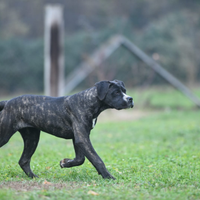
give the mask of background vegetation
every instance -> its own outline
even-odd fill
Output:
[[[108,1],[104,0],[99,1],[87,0],[67,1],[61,0],[59,1],[64,7],[65,13],[64,17],[65,23],[65,60],[66,76],[82,61],[88,57],[91,53],[105,41],[115,34],[123,34],[148,54],[158,61],[164,67],[182,81],[191,86],[199,84],[200,72],[199,58],[200,44],[200,20],[199,16],[200,2],[196,0],[191,1],[177,0],[161,1],[151,0],[142,0],[130,1],[112,0]],[[48,3],[58,3],[58,1],[39,0],[32,1],[20,0],[16,1],[12,0],[1,0],[0,7],[0,92],[5,94],[29,92],[43,92],[43,46],[44,6]],[[147,68],[145,64],[133,57],[123,49],[119,49],[104,63],[87,78],[79,87],[84,88],[91,86],[96,81],[103,79],[111,79],[116,78],[124,80],[127,86],[131,87],[136,86],[142,86],[166,84],[167,83],[157,76],[154,72]]]

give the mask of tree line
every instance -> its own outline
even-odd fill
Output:
[[[127,0],[123,1],[119,0],[102,1],[84,0],[70,1],[60,0],[59,2],[63,4],[65,12],[64,16],[65,20],[65,70],[66,76],[82,61],[88,58],[89,55],[105,41],[114,34],[123,34],[168,70],[181,80],[190,85],[194,85],[199,82],[200,72],[200,59],[199,55],[200,45],[200,20],[199,16],[200,2],[196,0],[191,1],[181,0],[158,1],[154,0],[132,1]],[[48,3],[56,3],[57,1],[38,0],[32,1],[20,0],[16,1],[12,0],[1,0],[0,5],[0,76],[0,92],[15,91],[31,91],[42,92],[43,90],[43,28],[44,6]],[[142,62],[125,51],[124,49],[120,48],[105,62],[84,81],[80,86],[85,87],[100,79],[107,79],[118,78],[126,81],[129,87],[153,84],[158,85],[166,83],[159,77]]]

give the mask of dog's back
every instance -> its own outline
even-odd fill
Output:
[[[5,105],[7,101],[1,101],[0,104],[0,111],[2,111],[5,106]]]

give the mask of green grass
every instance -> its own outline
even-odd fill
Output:
[[[128,93],[133,96],[136,103],[136,106],[140,108],[145,108],[143,107],[154,109],[181,109],[186,110],[195,109],[196,105],[187,97],[177,90],[172,87],[166,86],[164,87],[156,87],[158,88],[152,87],[144,90],[140,89],[130,90],[130,94],[128,89]],[[195,88],[192,92],[200,99],[200,90]]]
[[[0,190],[0,199],[47,199],[149,199],[200,199],[200,127],[199,123],[200,115],[199,111],[175,111],[159,113],[136,121],[98,123],[92,132],[91,139],[96,150],[104,161],[108,169],[117,180],[103,180],[97,173],[93,166],[87,160],[82,166],[69,169],[60,169],[59,165],[59,161],[65,157],[69,157],[73,158],[74,154],[72,146],[69,141],[62,140],[46,134],[42,134],[39,146],[32,159],[31,165],[35,173],[41,177],[38,179],[30,180],[22,171],[17,163],[22,150],[22,140],[19,134],[14,135],[8,144],[1,149],[0,157],[1,161],[0,168],[0,184],[5,185],[18,182],[27,185],[36,183],[42,186],[38,189],[30,189],[27,191],[22,191],[10,189],[4,189]],[[43,182],[46,180],[52,184],[48,187],[44,187]],[[87,192],[92,191],[98,193],[97,197]],[[65,185],[57,189],[56,184]]]
[[[117,180],[104,180],[97,173],[95,169],[87,159],[82,166],[62,170],[59,166],[59,161],[64,158],[74,158],[74,151],[71,141],[61,139],[42,133],[38,148],[32,158],[31,165],[33,170],[40,178],[32,180],[28,178],[17,164],[23,149],[23,142],[18,132],[12,137],[8,144],[0,149],[0,199],[28,199],[32,200],[37,199],[170,199],[200,199],[200,113],[191,102],[180,93],[172,89],[156,89],[152,88],[147,91],[136,90],[131,93],[134,98],[136,108],[144,109],[149,108],[147,117],[134,121],[102,122],[98,122],[95,128],[91,133],[91,139],[94,147],[105,163],[107,168]],[[200,96],[199,90],[194,92]],[[156,113],[150,111],[157,109]]]

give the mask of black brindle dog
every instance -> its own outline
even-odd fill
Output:
[[[19,131],[24,141],[24,149],[21,157],[19,161],[19,164],[25,173],[30,177],[38,177],[31,171],[30,164],[31,158],[37,147],[40,135],[40,130],[61,138],[68,139],[72,138],[76,156],[74,159],[64,159],[60,161],[61,168],[67,168],[81,165],[84,163],[85,157],[91,162],[98,172],[104,178],[114,178],[107,170],[103,162],[94,149],[90,141],[90,132],[95,124],[99,114],[106,109],[110,108],[121,109],[131,108],[134,106],[132,97],[126,95],[126,90],[122,81],[115,80],[113,81],[102,81],[95,84],[95,86],[79,93],[69,96],[59,97],[57,98],[45,96],[25,95],[14,98],[8,101],[4,101],[0,102],[0,147],[6,144],[15,132]]]

